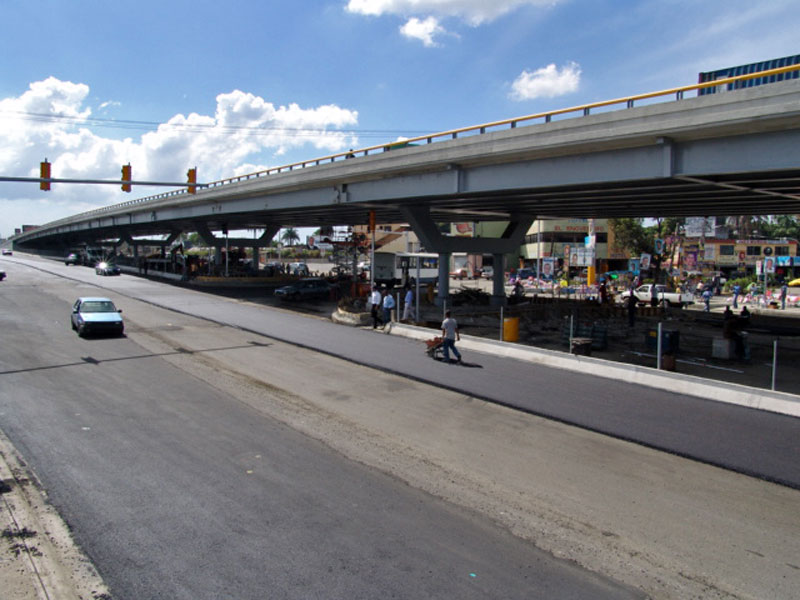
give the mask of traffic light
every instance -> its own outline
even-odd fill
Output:
[[[187,175],[187,183],[191,185],[188,186],[188,193],[192,194],[196,194],[196,186],[190,184],[196,184],[197,180],[197,167],[188,170]]]
[[[40,179],[51,179],[51,169],[50,171],[51,164],[45,158],[44,162],[40,162]],[[40,181],[40,190],[50,191],[50,181]]]
[[[121,189],[125,192],[131,192],[131,186],[130,182],[132,179],[132,168],[130,164],[122,166],[122,184]]]

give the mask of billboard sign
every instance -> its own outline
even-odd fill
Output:
[[[715,226],[715,217],[687,217],[685,220],[685,236],[688,238],[713,237]]]
[[[542,259],[542,274],[545,279],[550,279],[553,277],[555,268],[555,259],[551,257]]]
[[[594,249],[583,248],[581,247],[576,247],[571,250],[569,258],[569,263],[571,267],[586,267],[592,265],[594,262]]]

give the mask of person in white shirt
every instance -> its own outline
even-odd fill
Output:
[[[451,349],[456,357],[456,362],[461,363],[462,359],[460,352],[455,348],[455,342],[460,340],[460,336],[458,328],[457,321],[451,317],[451,310],[445,311],[445,318],[442,324],[443,352],[445,361],[450,362],[449,353]]]
[[[382,298],[381,294],[377,285],[374,285],[369,300],[371,316],[373,321],[373,329],[376,329],[378,324],[379,318],[379,309],[382,302]]]

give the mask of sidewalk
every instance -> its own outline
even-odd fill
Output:
[[[714,380],[682,373],[675,373],[648,367],[616,362],[602,358],[575,355],[563,352],[476,337],[462,334],[458,347],[495,355],[600,377],[642,385],[659,389],[668,389],[677,393],[793,416],[800,417],[800,396]],[[420,340],[430,339],[438,333],[423,327],[397,323],[391,326],[388,333]]]
[[[565,302],[561,314],[575,314],[574,328],[597,321],[608,330],[607,345],[600,349],[594,343],[591,352],[592,358],[603,359],[613,368],[625,365],[647,372],[656,372],[656,331],[660,322],[664,331],[678,334],[679,347],[675,360],[674,373],[700,379],[701,388],[682,389],[682,393],[709,398],[701,386],[724,387],[730,384],[752,388],[752,394],[771,394],[773,371],[775,366],[775,390],[800,401],[800,308],[792,307],[785,310],[750,308],[752,316],[747,328],[751,359],[745,360],[719,358],[714,356],[714,342],[723,340],[723,311],[731,297],[714,297],[711,313],[704,313],[702,303],[685,309],[671,309],[665,314],[659,309],[638,310],[635,327],[628,327],[626,311],[622,308],[603,309],[589,302]],[[569,357],[569,344],[564,332],[569,323],[544,317],[546,304],[512,306],[506,309],[505,317],[519,317],[519,340],[510,344],[521,349],[547,351],[558,356]],[[501,322],[497,311],[485,314],[486,308],[477,311],[469,307],[455,306],[453,311],[462,333],[491,341],[499,341],[501,336]],[[427,326],[431,338],[436,334],[436,325],[442,318],[440,307],[425,307],[421,319]],[[773,353],[777,347],[777,362]],[[603,376],[602,368],[596,374]]]

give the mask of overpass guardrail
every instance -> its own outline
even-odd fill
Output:
[[[625,108],[633,108],[637,102],[662,98],[674,97],[674,102],[683,99],[686,93],[731,84],[736,82],[762,78],[774,78],[769,82],[782,80],[784,75],[794,72],[800,72],[800,63],[782,67],[653,92],[628,96],[537,113],[398,140],[394,142],[375,145],[336,153],[308,160],[301,161],[203,184],[198,184],[198,188],[211,189],[264,177],[362,156],[367,156],[371,153],[397,150],[422,143],[426,144],[455,139],[465,135],[480,135],[504,127],[516,128],[519,124],[529,124],[541,120],[548,124],[555,117],[576,113],[580,116],[589,116],[593,110],[621,105]],[[79,218],[88,218],[108,212],[135,206],[158,200],[188,195],[187,189],[183,188],[95,209],[46,224],[53,227],[71,222]]]

